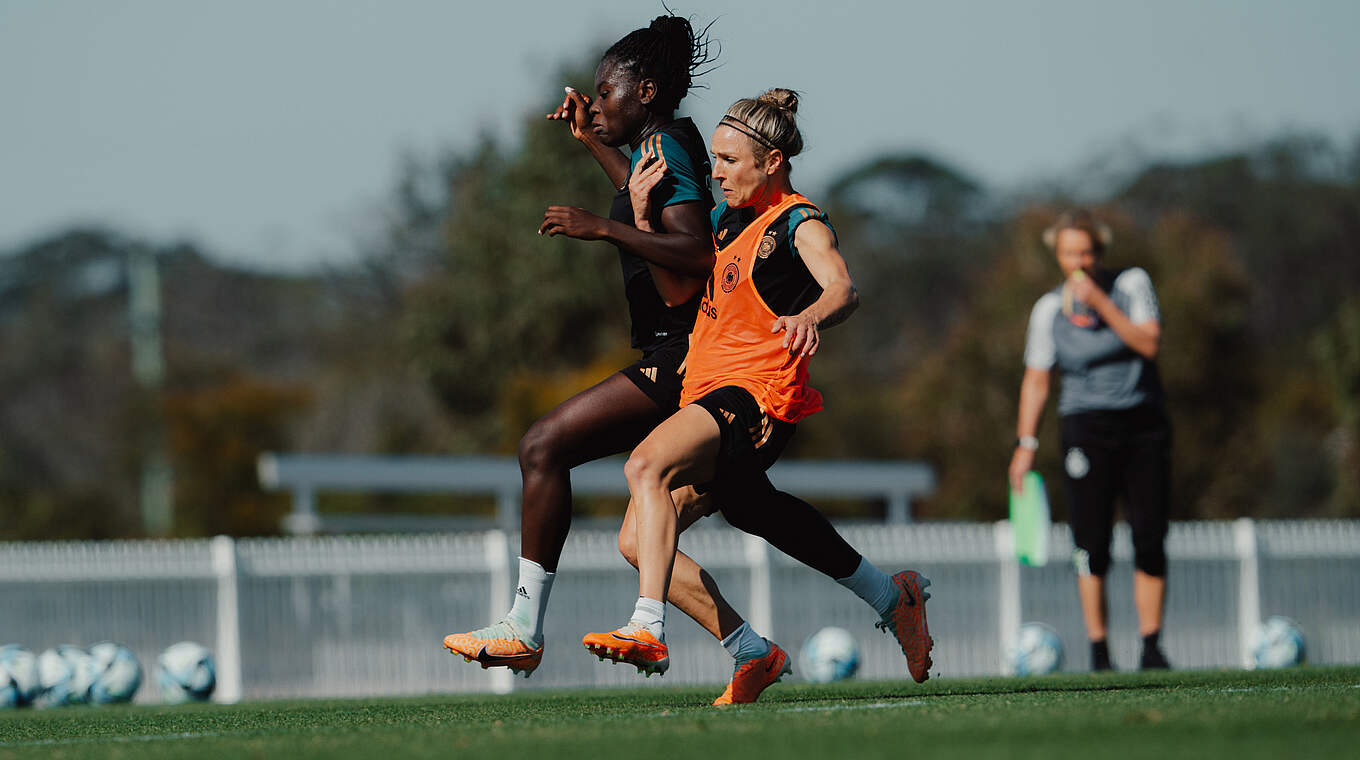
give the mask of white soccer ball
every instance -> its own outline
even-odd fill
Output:
[[[37,657],[19,645],[11,644],[0,647],[0,708],[19,707],[31,704],[39,689]]]
[[[1056,631],[1047,625],[1040,623],[1027,623],[1022,625],[1006,656],[1015,675],[1024,676],[1045,675],[1059,670],[1063,662],[1063,649],[1061,640]]]
[[[1299,626],[1289,618],[1281,616],[1272,616],[1262,623],[1257,630],[1252,650],[1252,657],[1256,669],[1286,668],[1301,664],[1305,659],[1305,642],[1303,634]]]
[[[45,651],[37,658],[39,689],[33,701],[36,706],[46,708],[75,704],[82,704],[88,701],[93,672],[93,662],[88,652],[76,646],[64,645]]]
[[[134,653],[125,646],[112,642],[102,642],[91,646],[89,652],[92,664],[92,677],[89,692],[89,702],[97,704],[107,704],[131,701],[142,681],[142,668]]]
[[[185,641],[172,645],[163,652],[157,660],[156,681],[165,702],[175,704],[191,701],[205,701],[212,695],[216,682],[214,661],[210,650],[196,643]]]
[[[826,683],[849,678],[855,675],[860,665],[860,650],[856,639],[846,630],[836,627],[826,627],[811,635],[804,644],[800,653],[800,663],[801,673],[804,678],[815,683]]]

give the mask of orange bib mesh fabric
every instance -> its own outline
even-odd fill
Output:
[[[765,231],[785,210],[796,205],[812,205],[804,196],[794,193],[763,213],[744,229],[736,239],[717,254],[714,274],[709,280],[690,341],[680,406],[692,403],[712,391],[725,386],[738,386],[750,393],[766,414],[792,424],[822,409],[822,396],[809,385],[808,356],[792,356],[783,344],[785,332],[771,333],[771,326],[779,316],[762,300],[751,277]]]

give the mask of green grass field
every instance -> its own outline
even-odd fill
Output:
[[[505,696],[453,696],[401,699],[265,702],[223,706],[69,708],[49,711],[8,711],[0,715],[0,758],[255,758],[537,757],[541,758],[748,757],[757,760],[834,757],[895,758],[957,757],[1212,758],[1360,757],[1360,667],[1263,672],[1193,672],[938,680],[920,686],[909,682],[858,682],[820,687],[801,684],[776,685],[759,704],[718,709],[707,706],[718,688],[543,692]]]

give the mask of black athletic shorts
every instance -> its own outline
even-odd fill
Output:
[[[763,474],[780,456],[796,429],[796,425],[767,415],[747,390],[733,386],[725,386],[711,392],[694,402],[709,412],[721,430],[720,447],[714,482],[705,486],[702,490],[709,490],[727,478]]]
[[[619,371],[651,399],[667,417],[678,410],[684,371],[684,364],[689,345],[689,335],[684,335],[643,353],[643,358]]]
[[[1104,576],[1108,568],[1116,501],[1121,500],[1133,535],[1136,568],[1156,577],[1165,574],[1164,540],[1169,526],[1171,427],[1162,408],[1154,404],[1126,410],[1094,411],[1065,415],[1061,420],[1063,460],[1078,574]]]

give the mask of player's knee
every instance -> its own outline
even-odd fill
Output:
[[[1110,563],[1110,555],[1108,547],[1078,546],[1073,553],[1073,563],[1075,572],[1079,576],[1092,576],[1103,577],[1107,574]]]
[[[636,568],[638,564],[637,544],[635,531],[630,529],[632,526],[625,524],[624,529],[621,529],[618,535],[618,548],[620,553],[628,563]]]
[[[1166,573],[1167,559],[1163,540],[1150,540],[1145,542],[1135,541],[1135,568],[1149,576],[1158,577],[1164,577]]]
[[[743,532],[763,537],[761,531],[765,523],[752,517],[750,504],[733,504],[725,501],[719,506],[725,520],[733,527]]]
[[[663,469],[663,464],[644,447],[639,447],[633,451],[626,462],[624,468],[625,477],[631,489],[646,488],[652,488],[661,484]]]
[[[518,457],[522,471],[534,471],[552,468],[558,459],[557,455],[559,448],[556,426],[544,419],[540,419],[532,425],[519,442]]]
[[[724,479],[718,483],[713,493],[725,520],[733,527],[747,533],[769,539],[767,533],[772,526],[779,525],[784,515],[771,512],[772,508],[784,494],[777,492],[765,477],[756,478]]]

